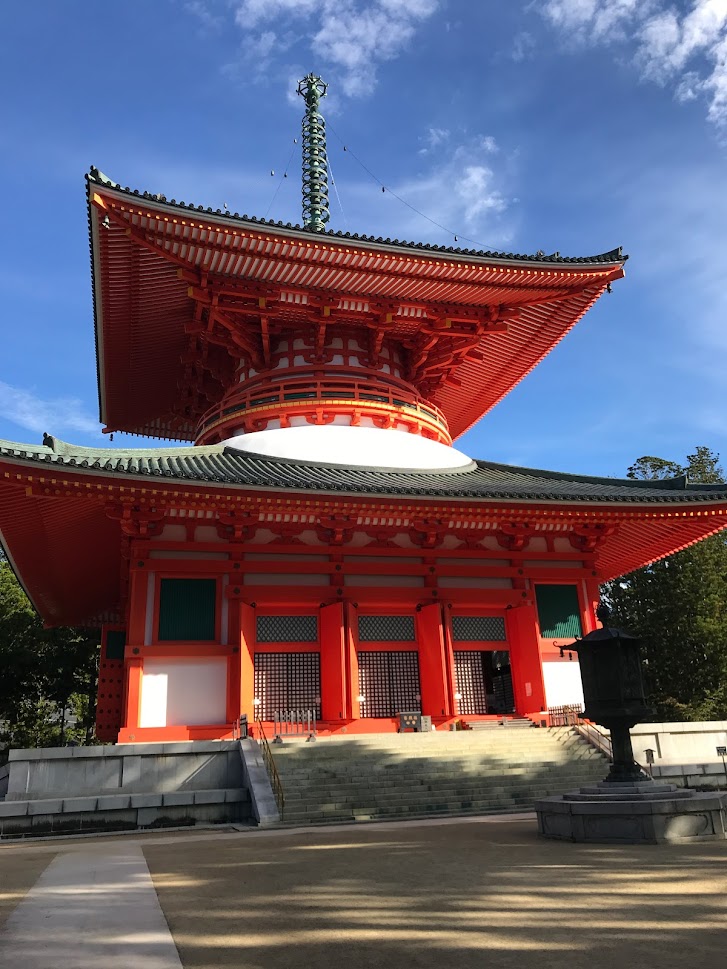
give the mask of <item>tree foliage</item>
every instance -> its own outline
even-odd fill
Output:
[[[614,611],[614,620],[642,638],[652,703],[660,720],[727,719],[727,533],[721,533],[649,566],[607,584],[603,591]],[[634,478],[660,479],[686,474],[691,482],[709,484],[724,482],[724,473],[719,464],[719,456],[706,447],[697,447],[684,466],[653,456],[640,457],[629,469],[628,476]]]
[[[2,674],[0,692],[0,748],[62,745],[69,741],[88,743],[93,737],[95,684],[97,675],[99,638],[97,631],[71,628],[45,629],[26,596],[7,561],[0,560],[0,670]]]

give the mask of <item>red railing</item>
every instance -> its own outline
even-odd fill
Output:
[[[319,375],[307,371],[298,373],[288,372],[274,377],[270,374],[249,381],[227,395],[224,400],[206,412],[198,425],[198,444],[208,443],[211,435],[232,424],[247,431],[263,429],[269,420],[279,418],[285,423],[286,418],[302,415],[312,418],[313,424],[318,420],[317,411],[324,410],[329,413],[368,416],[390,416],[418,424],[426,435],[451,444],[446,417],[437,407],[421,399],[415,390],[396,378],[388,379],[370,375],[359,375],[349,372]]]

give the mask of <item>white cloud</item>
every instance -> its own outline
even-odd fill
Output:
[[[424,147],[419,150],[419,154],[426,155],[450,138],[450,133],[448,129],[434,127],[430,127],[424,136],[418,139],[424,143]]]
[[[524,31],[519,33],[514,37],[512,49],[510,53],[511,58],[514,62],[519,63],[532,58],[536,44],[535,39],[531,33]]]
[[[395,58],[407,47],[419,25],[432,16],[439,6],[441,0],[239,0],[235,13],[235,22],[253,48],[264,39],[268,47],[266,53],[269,58],[275,50],[276,34],[272,31],[263,29],[268,25],[279,27],[282,17],[291,29],[295,21],[298,37],[305,37],[314,53],[340,72],[341,89],[347,96],[364,96],[372,91],[376,83],[376,69],[378,64]]]
[[[186,12],[195,17],[205,29],[210,30],[219,28],[222,24],[222,19],[205,0],[184,0],[183,6]]]
[[[708,103],[707,118],[718,127],[727,126],[727,0],[690,0],[689,9],[676,8],[665,0],[546,0],[541,9],[544,17],[555,28],[563,32],[564,40],[582,43],[625,44],[632,48],[634,61],[640,69],[643,77],[660,84],[673,86],[676,99],[682,102],[704,96]]]
[[[474,245],[487,247],[493,243],[484,240],[496,237],[502,245],[511,237],[511,228],[503,223],[502,217],[514,202],[505,192],[505,175],[494,170],[489,163],[489,156],[499,150],[494,138],[490,136],[467,137],[455,145],[451,134],[447,132],[447,139],[440,141],[426,171],[404,183],[391,186],[394,192],[438,226],[452,233],[459,233],[458,244],[466,246]],[[412,212],[405,221],[403,212],[399,212],[398,231],[408,233],[410,237],[437,235],[422,217]],[[453,240],[450,234],[439,240],[450,245]]]
[[[40,434],[44,432],[55,433],[63,433],[68,430],[99,435],[100,427],[98,420],[87,413],[81,401],[76,398],[53,398],[45,400],[28,391],[0,381],[0,410],[4,418],[30,431]]]

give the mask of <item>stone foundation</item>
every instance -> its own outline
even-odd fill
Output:
[[[0,802],[0,837],[102,831],[226,822],[250,822],[254,814],[240,743],[236,741],[200,742],[12,750],[8,764],[7,795]]]
[[[535,806],[540,834],[544,837],[579,842],[627,844],[647,843],[654,844],[693,841],[727,837],[727,794],[699,793],[678,788],[674,785],[650,782],[626,784],[604,782],[593,787],[538,801]]]

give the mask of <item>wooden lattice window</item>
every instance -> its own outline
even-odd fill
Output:
[[[416,651],[367,651],[358,652],[359,677],[360,707],[360,717],[392,717],[403,711],[414,711],[420,709],[420,688],[418,655]]]
[[[216,637],[216,607],[217,583],[215,579],[188,578],[162,578],[160,584],[159,618],[158,641],[214,641]]]
[[[321,718],[320,701],[320,654],[316,652],[285,653],[259,652],[254,655],[254,683],[255,697],[260,701],[259,714],[263,720],[272,721],[276,715],[292,710],[314,710],[316,720]]]
[[[453,640],[457,642],[506,641],[505,622],[503,617],[493,616],[453,616],[452,621]]]
[[[359,642],[415,642],[415,632],[414,617],[409,615],[384,615],[361,615],[358,619],[358,626]]]
[[[487,713],[487,690],[484,673],[482,652],[470,650],[454,651],[454,662],[456,691],[460,696],[457,707],[457,712],[462,715],[483,715]]]
[[[582,636],[582,630],[578,592],[576,585],[542,584],[535,587],[537,607],[541,637],[546,638],[576,638]]]
[[[313,642],[318,642],[318,630],[317,617],[313,615],[259,615],[256,619],[256,635],[258,643]]]

